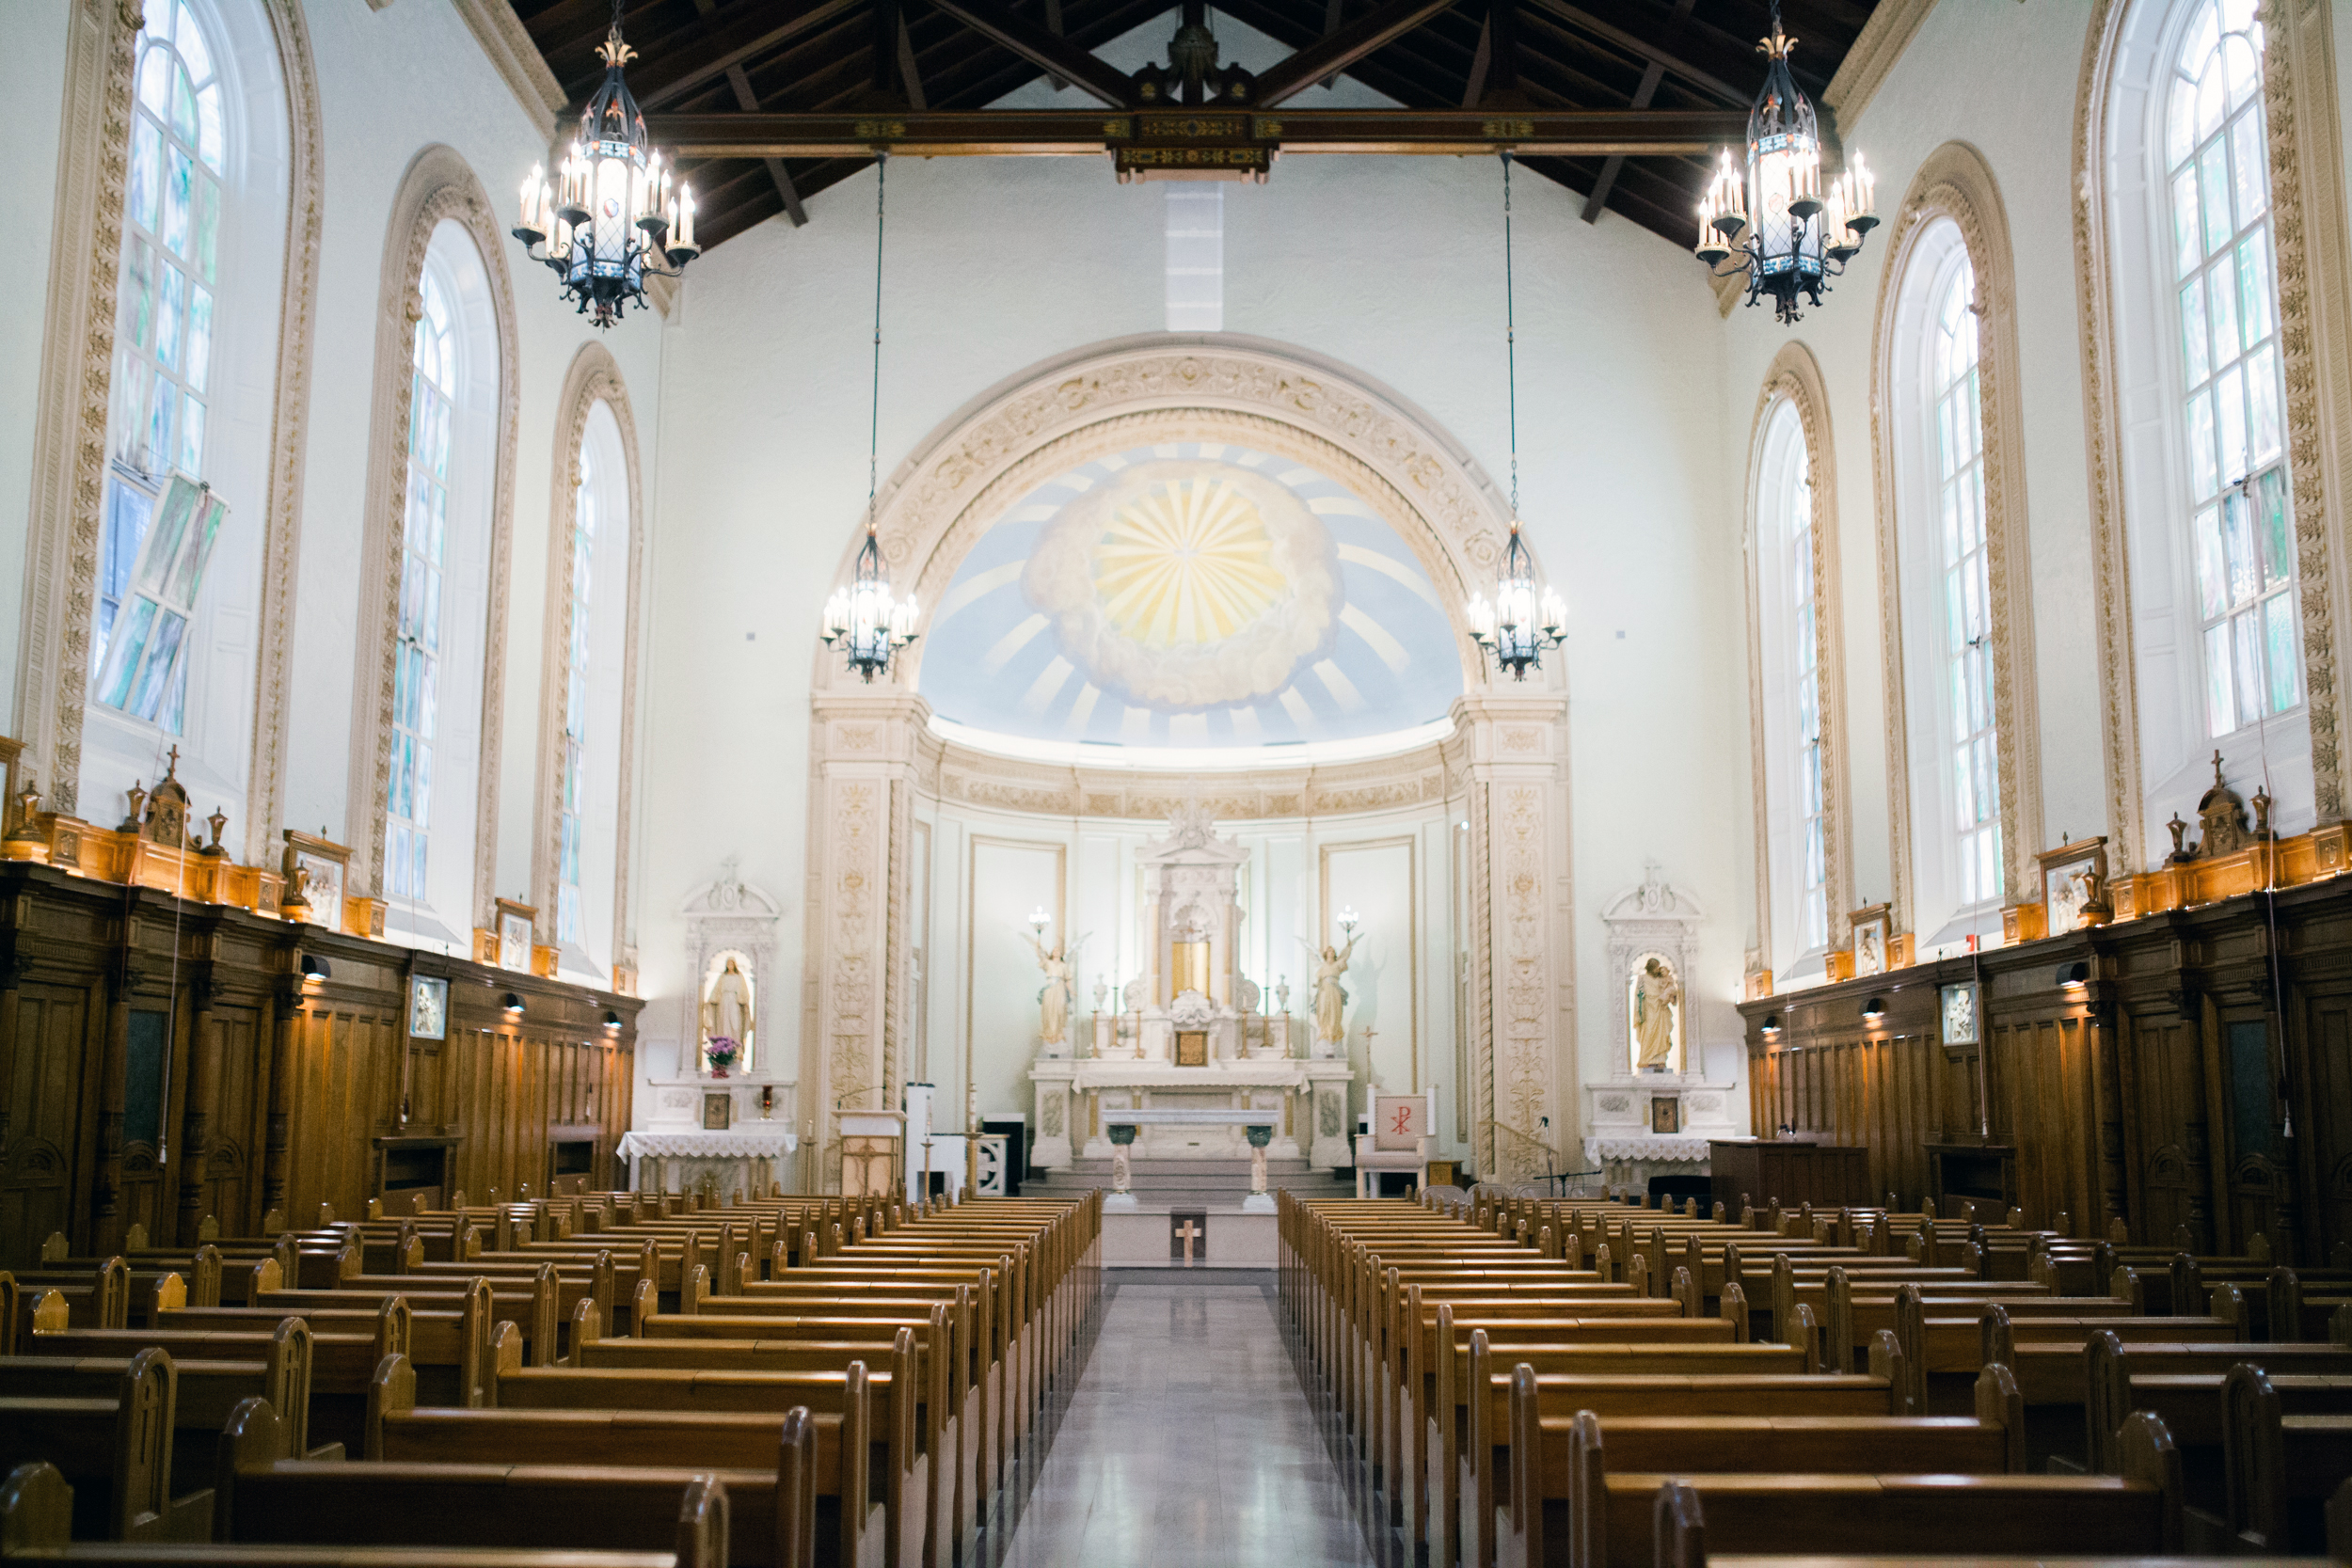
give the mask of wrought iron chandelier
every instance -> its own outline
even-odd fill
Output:
[[[849,669],[867,683],[888,673],[896,652],[914,641],[918,607],[915,598],[895,599],[878,543],[877,525],[880,353],[882,342],[882,296],[887,152],[877,156],[877,247],[873,347],[872,398],[869,418],[869,489],[866,537],[855,562],[851,585],[835,591],[825,607],[823,641],[843,648]]]
[[[520,220],[512,231],[531,258],[555,272],[563,293],[600,329],[610,328],[630,303],[644,308],[644,290],[647,277],[675,277],[701,252],[694,236],[695,203],[691,185],[676,184],[659,151],[650,148],[644,119],[624,79],[624,65],[637,55],[621,35],[621,0],[615,0],[607,40],[596,51],[608,66],[606,79],[582,110],[578,135],[550,186],[536,165],[522,186]]]
[[[1720,278],[1748,274],[1748,306],[1770,294],[1781,323],[1800,320],[1799,296],[1818,308],[1830,279],[1840,275],[1876,224],[1874,180],[1859,151],[1823,192],[1820,140],[1815,108],[1792,80],[1788,62],[1796,41],[1785,36],[1774,0],[1771,36],[1758,43],[1769,61],[1766,79],[1749,117],[1744,172],[1727,149],[1698,209],[1699,233],[1694,254]]]
[[[1512,154],[1502,151],[1506,293],[1506,349],[1510,444],[1510,497],[1513,518],[1493,602],[1475,594],[1465,610],[1474,641],[1517,680],[1523,681],[1530,670],[1539,669],[1542,650],[1558,647],[1564,641],[1565,605],[1557,594],[1535,580],[1532,560],[1520,537],[1516,404],[1515,283],[1512,261],[1510,176]]]

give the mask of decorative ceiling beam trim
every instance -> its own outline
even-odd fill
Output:
[[[473,35],[482,51],[542,135],[551,139],[554,126],[569,105],[567,96],[513,8],[511,0],[454,0],[454,8]]]
[[[908,24],[902,11],[898,17],[896,47],[900,85],[910,105],[918,112],[927,109],[926,98],[914,54]]]
[[[1575,29],[1620,47],[1729,103],[1748,104],[1754,96],[1753,90],[1743,90],[1672,54],[1564,0],[1528,0],[1530,4],[1548,12]]]
[[[1860,117],[1933,8],[1935,0],[1880,0],[1821,94],[1822,103],[1836,112],[1840,123],[1850,126]]]
[[[648,111],[718,79],[728,68],[776,48],[801,35],[860,9],[864,0],[821,0],[798,14],[779,23],[774,10],[758,0],[740,0],[731,20],[715,26],[693,50],[670,51],[643,60],[632,73],[631,88],[641,107]]]
[[[1746,110],[1514,109],[1493,113],[1450,109],[1343,109],[1252,116],[1251,135],[1290,152],[1454,155],[1490,153],[1508,147],[1520,154],[1582,157],[1701,155],[1745,134]],[[878,149],[929,155],[1092,155],[1134,138],[1138,117],[1089,110],[980,110],[917,113],[688,114],[647,117],[650,135],[683,158],[866,157]]]
[[[1034,24],[990,0],[933,0],[933,8],[954,18],[1052,76],[1073,85],[1109,107],[1122,107],[1133,100],[1130,78],[1098,56],[1069,42],[1052,31]]]
[[[1393,0],[1331,33],[1258,74],[1257,102],[1260,108],[1277,105],[1328,75],[1333,75],[1452,7],[1454,0]]]

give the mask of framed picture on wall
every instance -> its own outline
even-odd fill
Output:
[[[1652,1096],[1649,1102],[1651,1129],[1654,1135],[1666,1136],[1678,1135],[1680,1131],[1679,1098],[1675,1096]]]
[[[498,966],[514,972],[530,973],[532,967],[532,952],[535,937],[535,908],[500,897],[497,904]]]
[[[411,1013],[409,1032],[412,1037],[436,1040],[446,1039],[449,982],[446,978],[418,975],[411,980]]]
[[[1974,981],[1945,985],[1941,990],[1941,1015],[1944,1045],[1976,1045],[1979,1041],[1979,988]]]
[[[1851,916],[1851,935],[1852,974],[1857,978],[1886,973],[1891,937],[1891,905],[1882,902],[1852,911]]]
[[[2056,849],[2043,851],[2037,857],[2042,870],[2045,925],[2044,935],[2057,935],[2084,927],[2104,924],[2112,913],[2107,893],[2107,866],[2105,836],[2065,843]]]
[[[734,1101],[731,1091],[704,1092],[702,1128],[707,1131],[725,1131],[732,1127],[734,1117]]]

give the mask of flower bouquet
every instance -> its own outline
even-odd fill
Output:
[[[707,1043],[705,1053],[714,1078],[725,1078],[739,1055],[740,1048],[737,1041],[729,1037],[714,1036]]]

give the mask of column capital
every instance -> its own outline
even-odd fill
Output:
[[[1532,693],[1526,696],[1466,695],[1455,699],[1450,710],[1456,736],[1466,747],[1463,762],[1479,770],[1502,765],[1555,768],[1565,759],[1565,696]]]
[[[816,726],[816,751],[818,763],[829,769],[876,764],[908,767],[920,758],[931,710],[927,701],[912,689],[891,687],[815,692],[810,700]]]

